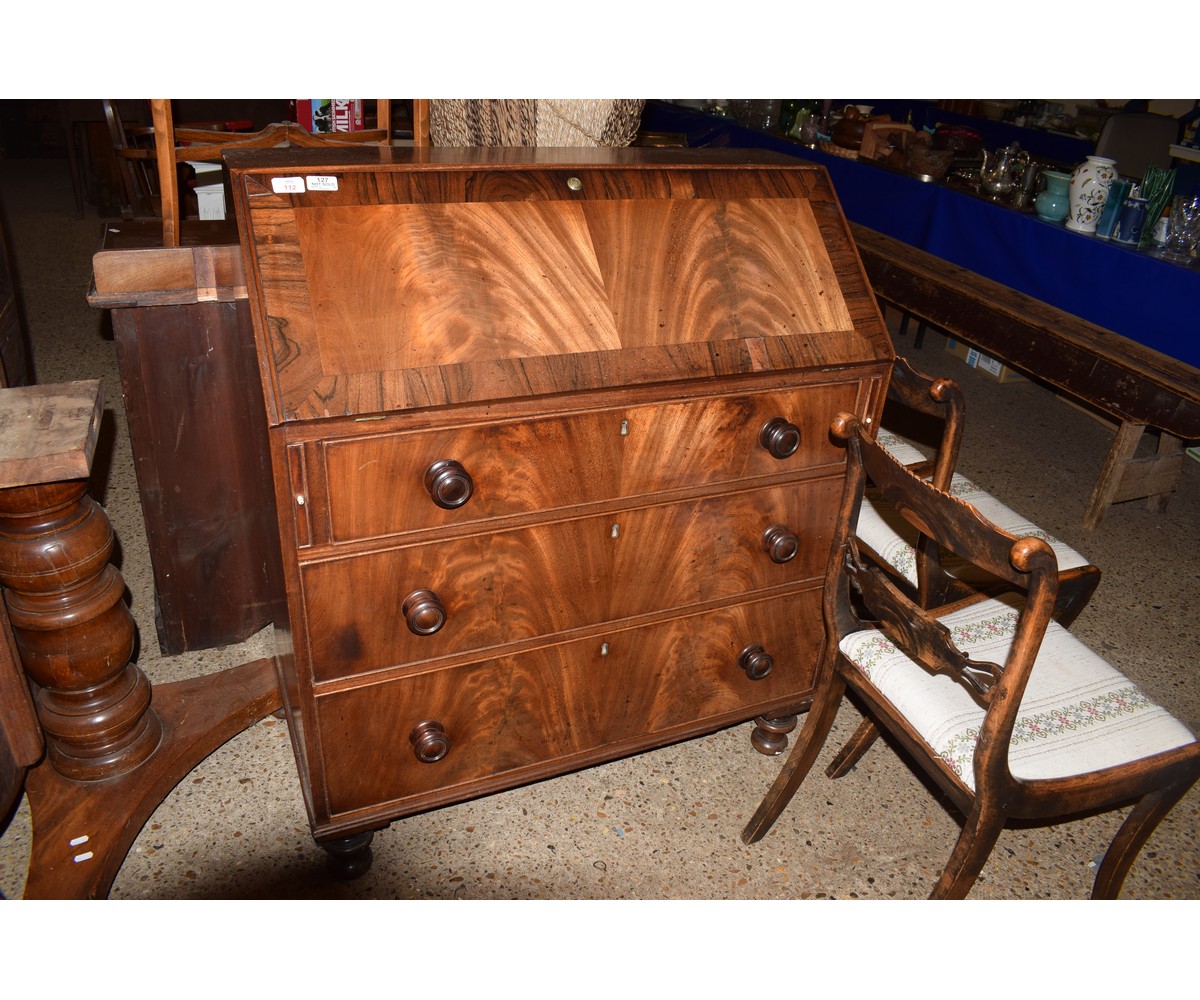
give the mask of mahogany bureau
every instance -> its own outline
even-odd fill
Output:
[[[843,473],[843,453],[827,437],[831,418],[842,409],[878,420],[893,352],[824,169],[743,151],[349,149],[244,152],[228,155],[265,399],[288,602],[288,621],[277,623],[279,676],[313,833],[353,874],[369,862],[369,832],[413,813],[758,719],[752,739],[765,752],[778,752],[810,697],[821,638],[821,585]]]

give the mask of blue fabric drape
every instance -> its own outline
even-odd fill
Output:
[[[1200,367],[1200,266],[1175,264],[1122,245],[1073,231],[937,183],[924,183],[894,171],[806,148],[785,138],[741,127],[733,121],[657,102],[648,102],[642,126],[652,130],[687,134],[689,145],[770,149],[823,165],[827,170],[847,219],[895,238],[1193,366]]]

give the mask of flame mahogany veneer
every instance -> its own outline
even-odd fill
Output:
[[[265,400],[288,600],[277,665],[313,832],[348,876],[366,870],[370,832],[403,816],[756,719],[755,746],[779,753],[796,714],[809,705],[821,639],[821,582],[844,472],[844,453],[828,439],[830,419],[843,409],[877,421],[894,354],[824,169],[761,153],[640,150],[385,150],[272,150],[228,155]]]

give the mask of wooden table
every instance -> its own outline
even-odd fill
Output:
[[[0,761],[6,799],[13,790],[12,779],[30,766],[25,783],[33,824],[33,842],[25,898],[79,898],[105,896],[135,837],[164,797],[202,759],[253,722],[278,709],[280,701],[271,660],[258,660],[212,675],[165,685],[156,690],[131,658],[135,644],[135,625],[124,599],[125,582],[109,560],[115,543],[108,517],[86,492],[102,407],[99,381],[0,389],[0,580],[11,631],[5,623],[0,654],[0,720],[6,728]],[[29,712],[29,690],[24,677],[11,669],[14,650],[35,690],[36,720]]]
[[[651,102],[642,123],[683,132],[693,144],[769,149],[818,163],[827,170],[850,222],[870,278],[878,295],[1113,418],[1119,428],[1084,515],[1085,526],[1097,527],[1111,503],[1146,497],[1152,509],[1162,509],[1176,488],[1185,457],[1183,441],[1200,438],[1200,341],[1193,335],[1200,268],[1177,265],[1109,242],[1088,237],[942,184],[922,182],[879,166],[808,149],[780,135],[745,128],[725,119]],[[1162,431],[1156,455],[1138,456],[1138,448],[1147,427]]]

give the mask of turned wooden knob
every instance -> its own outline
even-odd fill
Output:
[[[799,539],[792,531],[782,524],[776,524],[769,527],[764,531],[761,541],[763,550],[767,552],[772,560],[777,563],[786,563],[796,556],[799,548]]]
[[[760,680],[766,677],[772,670],[774,663],[773,657],[759,644],[752,644],[743,649],[738,658],[738,666],[743,669],[751,680]]]
[[[455,509],[464,505],[469,501],[473,493],[473,480],[467,471],[459,462],[452,460],[440,460],[429,466],[424,475],[424,485],[436,505],[445,509]]]
[[[795,454],[801,442],[800,429],[794,424],[782,417],[775,417],[765,423],[760,431],[759,438],[760,443],[774,458],[783,459]]]
[[[439,596],[431,590],[417,590],[408,595],[402,603],[402,613],[411,632],[418,635],[429,635],[435,633],[445,624],[446,610]]]
[[[416,758],[423,763],[433,763],[445,757],[450,750],[450,739],[443,726],[440,722],[429,720],[416,724],[409,736]]]

